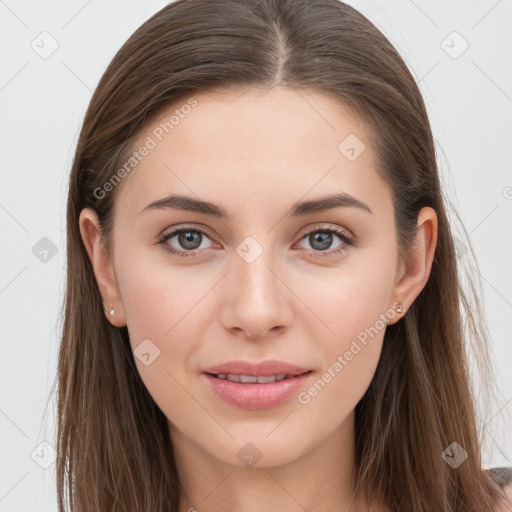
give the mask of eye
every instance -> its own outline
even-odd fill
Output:
[[[301,241],[306,240],[314,251],[309,255],[315,258],[328,257],[343,253],[347,250],[349,246],[355,245],[355,242],[352,236],[348,233],[340,229],[336,228],[322,226],[309,232],[301,238]],[[333,242],[333,236],[337,237],[343,242],[334,248],[335,249],[328,250]]]
[[[165,233],[159,238],[158,243],[161,244],[166,251],[176,255],[185,257],[194,256],[201,247],[203,239],[203,236],[209,238],[206,232],[197,228],[185,227],[173,230],[169,233]],[[176,238],[176,242],[185,250],[181,250],[174,247],[168,243],[174,238]]]
[[[306,240],[310,243],[312,250],[310,256],[315,258],[331,256],[345,252],[349,246],[355,245],[355,241],[350,234],[340,229],[331,227],[321,226],[305,234],[300,241]],[[206,247],[201,247],[205,237],[211,239],[204,230],[194,227],[189,227],[185,226],[159,236],[158,243],[169,253],[183,257],[195,256],[199,251]],[[332,243],[334,235],[342,241],[335,249],[328,250]],[[179,245],[178,249],[169,242],[175,238],[175,243]]]

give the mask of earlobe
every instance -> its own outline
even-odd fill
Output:
[[[119,327],[125,325],[125,318],[121,298],[113,270],[113,265],[101,241],[101,231],[97,214],[92,208],[84,208],[81,212],[79,218],[79,226],[82,239],[92,265],[97,284],[103,300],[103,309],[108,319],[114,326]]]
[[[417,225],[418,231],[414,243],[409,252],[407,262],[401,267],[404,268],[403,274],[399,277],[393,294],[394,298],[402,303],[405,311],[409,308],[426,284],[429,278],[437,243],[438,226],[437,217],[435,210],[429,207],[424,207],[419,212]]]

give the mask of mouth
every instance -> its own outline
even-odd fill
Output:
[[[202,372],[206,384],[216,397],[220,398],[226,403],[239,409],[256,410],[272,409],[286,402],[308,384],[312,378],[313,370],[308,370],[298,374],[292,373],[288,374],[258,375],[234,374]]]
[[[269,384],[285,380],[289,380],[302,375],[311,373],[312,369],[298,374],[278,374],[263,376],[249,375],[225,373],[211,373],[205,372],[206,374],[218,379],[245,384]]]

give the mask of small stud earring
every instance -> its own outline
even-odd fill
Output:
[[[114,313],[113,304],[111,304],[111,310],[109,312],[109,316],[112,317],[114,316]]]
[[[402,313],[403,311],[403,307],[401,303],[399,302],[398,302],[395,310],[396,310],[397,313]],[[389,318],[386,318],[386,324],[389,324]]]

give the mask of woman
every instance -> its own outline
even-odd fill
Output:
[[[491,382],[482,319],[460,286],[455,250],[437,170],[433,140],[424,102],[412,75],[390,42],[359,12],[336,0],[176,0],[145,22],[120,49],[97,86],[84,121],[70,177],[67,219],[68,241],[68,276],[59,364],[58,472],[59,510],[204,511],[266,510],[415,511],[496,511],[511,508],[510,469],[484,470],[464,341],[471,341],[478,352],[484,382]],[[460,306],[469,314],[464,326]]]

